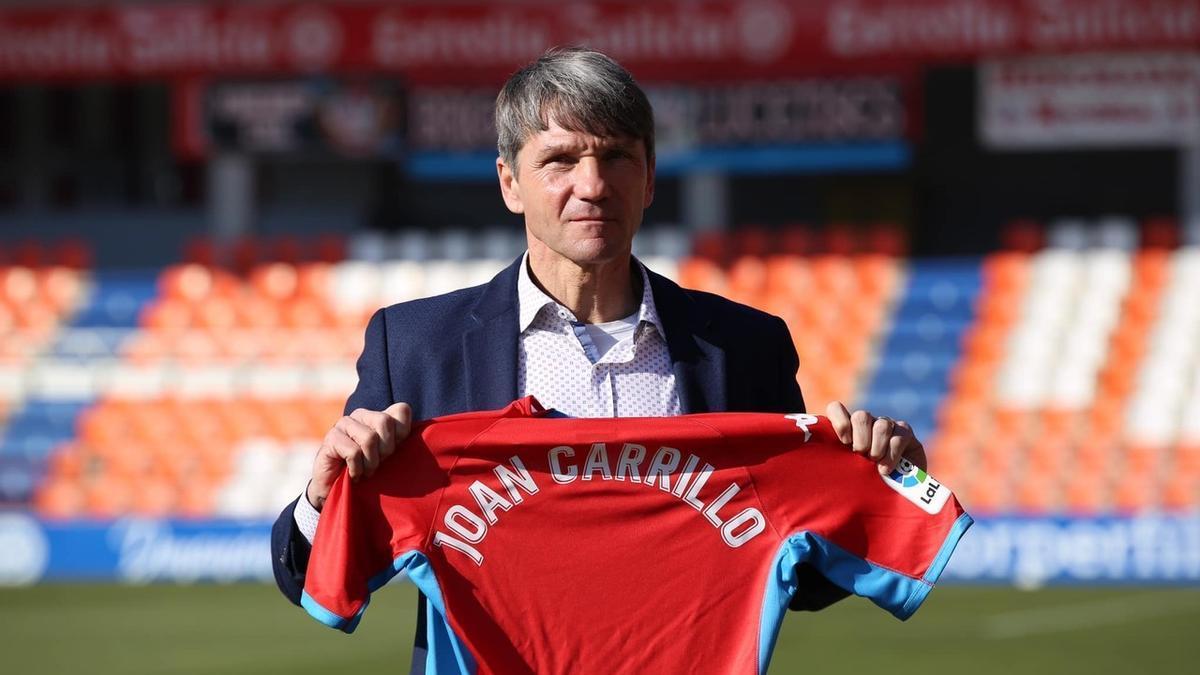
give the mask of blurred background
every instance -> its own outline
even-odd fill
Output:
[[[1200,652],[1200,282],[1200,0],[783,0],[343,2],[45,2],[0,0],[0,587],[0,649],[20,672],[302,672],[339,667],[394,671],[406,668],[413,604],[405,590],[347,643],[285,603],[270,584],[269,523],[304,487],[315,450],[352,389],[366,318],[379,306],[484,282],[524,250],[521,221],[504,210],[495,182],[492,102],[506,75],[553,44],[583,44],[604,50],[631,70],[653,99],[658,123],[658,184],[635,251],[655,271],[784,316],[800,352],[800,382],[811,412],[836,399],[911,422],[929,448],[932,469],[978,518],[925,611],[903,626],[858,600],[787,621],[774,669],[857,672],[884,663],[895,672],[923,672],[916,648],[946,668],[993,672],[1178,672]]]

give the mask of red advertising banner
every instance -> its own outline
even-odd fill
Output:
[[[586,44],[610,53],[644,79],[679,80],[893,70],[917,63],[1022,54],[1130,50],[1197,49],[1200,44],[1200,0],[702,0],[559,2],[540,0],[440,4],[427,0],[420,2],[129,3],[117,6],[0,9],[0,79],[177,77],[183,75],[244,75],[361,72],[403,74],[413,82],[492,82],[553,44]]]

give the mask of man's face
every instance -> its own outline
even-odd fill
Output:
[[[653,200],[654,167],[641,140],[621,137],[602,137],[564,129],[551,119],[548,129],[529,138],[517,155],[517,167],[508,167],[502,158],[496,161],[503,196],[510,211],[524,215],[528,234],[554,253],[581,266],[601,264],[629,256],[633,237],[639,227],[644,210]]]

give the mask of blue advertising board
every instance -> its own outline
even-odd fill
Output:
[[[943,580],[1011,584],[1029,587],[1057,584],[1200,584],[1200,513],[1186,514],[1153,514],[1124,517],[1006,517],[980,518],[962,540],[944,573]]]
[[[19,585],[58,581],[114,581],[126,583],[228,581],[271,580],[269,521],[197,521],[122,519],[113,521],[43,521],[20,511],[0,514],[0,584]],[[1200,584],[1200,517],[1199,513],[1124,517],[981,517],[963,538],[942,578],[946,582],[1030,585],[1065,584]]]

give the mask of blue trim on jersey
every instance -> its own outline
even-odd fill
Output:
[[[766,673],[787,607],[797,590],[795,566],[803,561],[814,565],[826,578],[846,590],[869,599],[901,620],[909,618],[923,603],[944,569],[960,539],[974,521],[965,512],[955,521],[923,577],[919,579],[876,565],[853,554],[821,536],[808,532],[795,533],[782,543],[769,571],[760,618],[758,661],[760,673]]]
[[[428,557],[417,551],[409,551],[396,558],[390,566],[368,580],[368,593],[372,593],[381,588],[402,572],[423,592],[427,599],[428,647],[425,672],[430,675],[474,675],[477,671],[476,663],[465,643],[454,633],[446,618],[443,596]],[[300,603],[308,613],[323,624],[350,633],[356,628],[370,601],[369,595],[354,617],[343,617],[322,606],[304,591]]]
[[[942,573],[958,543],[961,538],[975,521],[967,514],[963,513],[956,519],[937,554],[922,578],[923,583],[915,589],[914,593],[901,609],[901,613],[895,615],[903,620],[909,618],[921,605]]]
[[[329,627],[340,630],[348,624],[348,620],[338,615],[323,607],[316,601],[305,591],[301,594],[301,605],[313,618]]]

